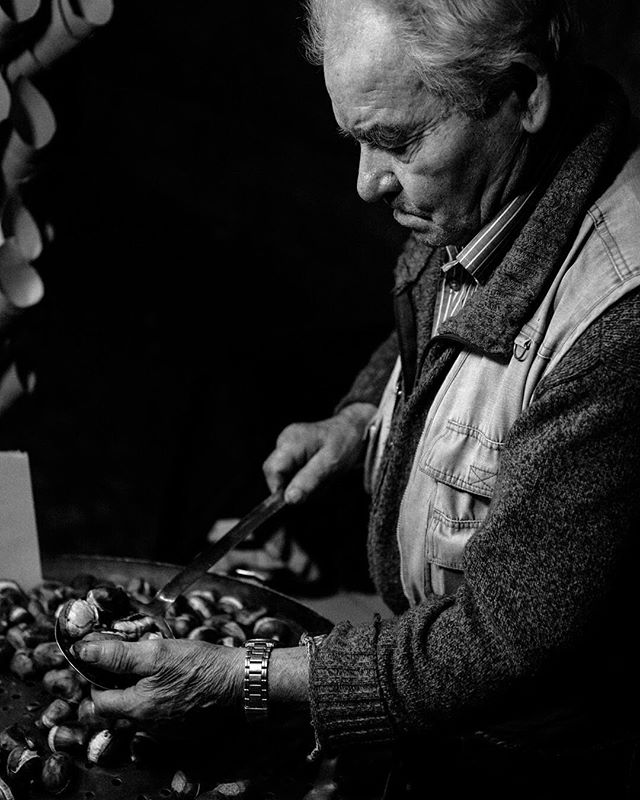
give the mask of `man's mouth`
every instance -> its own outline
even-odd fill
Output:
[[[396,207],[393,211],[394,219],[401,225],[418,230],[424,230],[432,224],[429,215],[422,213],[416,213],[413,209],[411,210]]]

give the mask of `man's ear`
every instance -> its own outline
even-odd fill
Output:
[[[524,54],[512,66],[515,83],[515,90],[521,105],[521,122],[523,130],[531,134],[538,133],[544,126],[548,119],[550,114],[552,94],[548,71],[536,56],[529,54]]]

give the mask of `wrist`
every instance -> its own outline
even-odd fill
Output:
[[[352,425],[357,428],[360,435],[364,435],[365,432],[376,413],[377,407],[371,403],[361,402],[357,402],[348,405],[341,409],[337,416],[345,420]]]
[[[294,647],[290,648],[278,648],[274,650],[271,657],[268,676],[270,699],[275,706],[288,705],[302,706],[308,702],[309,688],[309,667],[307,651],[304,647]]]

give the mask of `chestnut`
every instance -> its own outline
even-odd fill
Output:
[[[41,773],[41,781],[43,788],[51,794],[56,795],[64,793],[71,786],[75,771],[75,765],[71,757],[66,753],[61,753],[57,752],[51,754],[44,762]]]
[[[108,763],[113,757],[118,745],[117,738],[111,730],[104,729],[95,733],[88,742],[86,756],[89,763],[99,764]]]
[[[59,615],[59,620],[63,629],[68,636],[73,639],[78,639],[90,632],[99,622],[98,612],[96,608],[85,600],[79,599],[68,601],[63,605]]]
[[[91,589],[87,594],[86,600],[90,605],[96,609],[100,621],[106,624],[115,619],[127,615],[131,608],[129,600],[126,593],[122,587],[116,586],[99,585]]]
[[[171,789],[174,797],[183,800],[195,800],[198,796],[200,788],[200,783],[187,776],[183,771],[179,770],[174,775],[171,784]]]
[[[47,728],[51,728],[72,718],[75,713],[74,707],[66,700],[62,698],[55,698],[42,713],[40,720],[43,727]]]
[[[156,630],[156,625],[154,619],[150,616],[139,614],[134,614],[126,618],[115,621],[112,626],[113,630],[124,635],[128,641],[136,641],[145,633]]]
[[[54,669],[45,673],[42,679],[43,688],[48,692],[56,697],[60,697],[73,703],[79,702],[82,698],[83,692],[79,677],[76,672],[70,669]]]
[[[267,609],[264,607],[260,607],[256,609],[246,609],[246,608],[238,610],[234,615],[234,620],[241,626],[251,629],[258,620],[267,615]]]
[[[10,751],[19,745],[27,746],[30,749],[35,749],[35,743],[20,727],[16,722],[10,726],[0,731],[0,755],[4,754],[5,761]]]
[[[195,640],[204,641],[212,643],[217,643],[220,638],[219,634],[215,629],[205,626],[200,626],[190,631],[187,638],[191,640]]]
[[[171,627],[176,638],[186,638],[192,629],[200,626],[201,621],[194,613],[185,613],[177,616],[170,621]]]
[[[30,599],[36,603],[35,608],[40,607],[44,613],[50,615],[54,614],[57,608],[68,598],[69,594],[68,590],[62,583],[55,581],[45,581],[33,589],[30,594]]]
[[[241,646],[245,643],[247,636],[239,624],[233,621],[229,621],[222,625],[219,632],[220,636],[225,637],[232,637],[235,643],[235,646]]]
[[[126,641],[126,636],[121,632],[109,630],[99,630],[97,631],[93,631],[84,636],[80,641],[85,642],[106,641],[113,640]]]
[[[10,661],[9,668],[12,673],[23,680],[27,680],[36,674],[36,668],[30,653],[26,650],[17,650],[14,654]]]
[[[27,782],[37,774],[41,768],[41,759],[37,751],[24,745],[18,745],[12,749],[8,756],[6,766],[6,771],[7,777],[11,780],[16,780],[20,782]]]
[[[250,788],[249,782],[245,780],[240,780],[231,782],[218,784],[215,788],[203,794],[201,794],[199,800],[243,800],[248,796]]]
[[[193,592],[188,595],[186,599],[190,609],[202,620],[205,621],[213,617],[216,612],[216,605],[214,600],[210,599],[199,592]]]
[[[22,622],[11,627],[7,630],[6,635],[7,641],[17,650],[30,650],[49,639],[48,635],[31,624],[26,622]]]
[[[62,667],[66,664],[66,660],[61,650],[55,641],[49,641],[37,645],[33,651],[32,658],[35,665],[41,669],[48,670]]]
[[[85,745],[87,741],[88,735],[86,728],[79,724],[71,724],[67,725],[56,725],[51,728],[48,735],[47,741],[49,748],[52,752],[65,752],[81,750]]]
[[[27,623],[32,622],[33,618],[27,609],[20,605],[13,605],[9,610],[6,616],[6,620],[9,627],[23,623]]]
[[[137,577],[130,580],[126,587],[126,592],[138,600],[145,601],[149,601],[155,593],[155,590],[149,581],[142,577]]]
[[[253,630],[253,637],[271,639],[283,645],[291,645],[295,644],[295,635],[291,627],[284,621],[274,617],[263,617],[255,623]]]
[[[233,615],[244,608],[243,604],[236,596],[226,595],[219,598],[217,602],[217,606],[219,611]]]
[[[77,710],[77,718],[79,723],[89,729],[104,728],[106,724],[106,720],[96,712],[94,701],[89,697],[85,697],[80,703]]]

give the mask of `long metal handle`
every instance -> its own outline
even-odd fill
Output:
[[[170,580],[155,596],[153,604],[160,604],[166,609],[195,582],[211,568],[216,562],[286,505],[282,492],[277,492],[269,497],[257,506],[237,523],[233,528],[217,541],[210,545],[193,559],[187,566]]]

